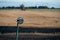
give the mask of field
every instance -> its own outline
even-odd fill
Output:
[[[59,27],[60,29],[60,9],[37,9],[33,10],[35,9],[31,9],[24,11],[23,11],[19,9],[5,9],[3,10],[4,9],[0,10],[0,26],[16,26],[17,22],[17,18],[20,17],[22,17],[24,19],[24,23],[19,26],[32,27],[54,27],[52,28]]]
[[[31,31],[31,33],[19,33],[19,40],[60,40],[60,9],[28,9],[28,10],[23,11],[19,9],[2,9],[0,10],[0,32],[13,32],[13,33],[4,33],[4,34],[2,34],[0,33],[0,40],[16,40],[16,33],[15,32],[16,32],[16,28],[15,28],[17,24],[17,19],[18,17],[22,17],[24,20],[23,24],[19,25],[19,26],[24,28],[24,27],[27,27],[26,30],[23,29],[23,31]],[[36,29],[35,30],[36,32],[32,32],[33,30],[30,30],[32,26],[33,28],[36,27]],[[36,31],[36,29],[38,30],[39,32]],[[46,31],[49,33],[46,33]],[[28,29],[30,27],[30,29]],[[40,27],[38,28],[38,27]],[[52,27],[50,28],[50,27]],[[21,28],[22,29],[22,28]],[[37,28],[38,28],[38,29]],[[40,28],[40,29],[39,29]],[[38,29],[39,29],[39,30]],[[45,30],[46,29],[46,30]],[[21,30],[20,30],[21,31]],[[14,32],[13,31],[14,31]]]

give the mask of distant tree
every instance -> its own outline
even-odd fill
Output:
[[[9,9],[12,7],[9,6],[5,8]]]
[[[48,7],[46,6],[38,6],[39,9],[48,9]]]
[[[10,8],[14,9],[16,7],[13,6]]]
[[[51,9],[56,9],[53,7],[51,7]]]
[[[23,4],[21,5],[20,6],[21,10],[25,10],[25,8]]]
[[[2,7],[3,10],[5,7]]]

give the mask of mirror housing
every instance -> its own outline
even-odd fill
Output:
[[[18,24],[22,24],[24,20],[22,19],[24,18],[19,17],[18,16],[17,21]]]

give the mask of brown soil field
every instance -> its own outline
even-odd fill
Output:
[[[24,20],[23,24],[19,25],[21,26],[30,27],[55,27],[53,28],[59,27],[60,29],[60,9],[35,9],[34,11],[34,9],[23,11],[22,11],[18,9],[5,9],[3,10],[4,9],[0,10],[0,26],[16,26],[17,24],[17,19],[18,17],[22,17]]]

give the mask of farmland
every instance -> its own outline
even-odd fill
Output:
[[[39,39],[44,40],[60,40],[60,9],[28,9],[24,11],[23,11],[19,9],[1,9],[0,12],[0,40],[16,40],[16,31],[17,19],[18,17],[22,17],[24,20],[23,24],[19,25],[20,29],[19,27],[19,40],[41,40]],[[2,31],[2,35],[1,33]],[[25,27],[26,27],[26,28],[25,29]],[[32,29],[32,27],[33,27],[33,28]],[[21,32],[21,33],[20,34],[20,32]]]
[[[19,26],[32,27],[53,27],[54,28],[59,27],[60,29],[60,9],[30,9],[23,11],[19,9],[1,9],[0,12],[0,26],[16,26],[17,21],[15,20],[19,17],[22,17],[24,19],[24,23]]]

